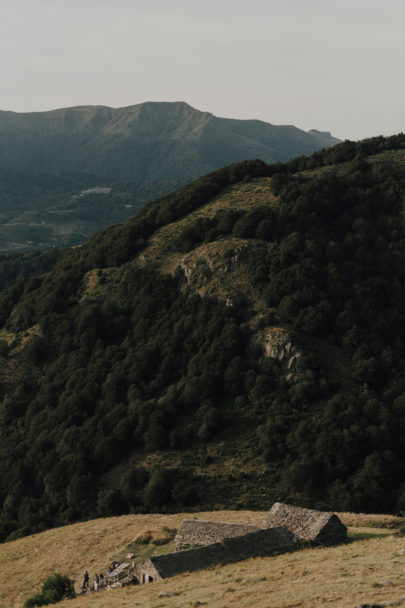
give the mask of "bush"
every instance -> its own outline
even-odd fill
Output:
[[[32,595],[29,599],[28,598],[24,604],[24,608],[33,608],[38,606],[42,606],[46,604],[46,602],[44,598],[41,593],[39,593],[33,596]]]
[[[42,592],[28,598],[24,604],[24,608],[33,608],[36,606],[42,606],[56,603],[66,598],[73,598],[75,595],[73,581],[67,576],[59,573],[55,573],[47,578],[42,585]]]
[[[150,543],[152,539],[152,532],[148,530],[148,531],[145,532],[138,537],[137,538],[135,542],[138,544],[146,545]]]

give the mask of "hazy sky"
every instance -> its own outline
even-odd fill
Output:
[[[223,117],[260,119],[276,124],[293,124],[304,129],[330,130],[336,137],[353,139],[405,131],[405,0],[227,0],[2,0],[0,27],[0,109],[20,112],[45,110],[76,105],[97,104],[119,107],[149,101],[185,101],[194,107]]]

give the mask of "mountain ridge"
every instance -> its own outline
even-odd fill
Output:
[[[151,179],[156,173],[157,162],[164,166],[164,161],[168,162],[167,155],[171,154],[169,166],[174,167],[176,163],[190,165],[181,178],[186,181],[217,168],[218,163],[226,164],[260,156],[265,162],[273,162],[312,152],[316,149],[340,142],[335,138],[327,138],[311,134],[291,126],[276,126],[262,121],[219,118],[210,113],[196,110],[184,102],[147,102],[118,109],[102,106],[83,106],[31,113],[17,113],[0,111],[0,135],[10,138],[8,150],[0,139],[0,165],[6,167],[57,170],[85,169],[96,174],[106,174],[106,166],[88,156],[89,136],[94,138],[93,146],[102,146],[107,144],[106,137],[111,138],[110,147],[121,154],[135,153],[135,161],[142,164],[143,179]],[[111,158],[108,169],[111,173],[110,177],[135,181],[139,180],[139,172],[134,162],[130,163],[121,157],[120,164],[125,166],[117,167]],[[186,154],[184,149],[185,141],[190,141],[195,146],[202,137],[204,146],[210,148],[220,142],[226,149],[217,151],[217,157],[211,162],[206,150],[200,155],[194,150]],[[51,151],[42,150],[43,161],[36,156],[39,144],[33,140],[33,135],[44,138]],[[58,151],[61,158],[55,158],[55,148],[62,136],[70,136],[63,146],[68,149]],[[142,144],[142,155],[149,154],[148,163],[142,162],[136,150],[136,137]],[[164,145],[157,160],[151,164],[152,141],[156,152],[156,144]],[[75,145],[75,158],[69,158],[69,146]],[[23,143],[31,145],[31,149],[21,149]],[[246,149],[246,138],[248,134],[251,142]],[[198,169],[194,166],[197,162],[202,166]],[[28,142],[23,139],[25,134],[29,137]],[[168,178],[167,171],[162,177]],[[102,153],[97,149],[96,156]]]
[[[138,118],[142,114],[147,114],[151,109],[162,108],[160,109],[171,110],[182,109],[183,117],[192,115],[200,117],[200,121],[206,121],[213,118],[222,121],[231,121],[235,123],[256,123],[262,125],[267,125],[275,128],[279,127],[293,129],[299,132],[313,134],[321,138],[333,140],[334,143],[338,143],[342,140],[332,136],[329,131],[321,131],[315,128],[308,131],[303,130],[290,124],[276,125],[260,119],[238,119],[216,116],[211,112],[199,110],[194,108],[186,102],[182,101],[172,102],[160,102],[148,101],[137,104],[119,107],[106,106],[102,105],[80,105],[53,109],[44,111],[26,112],[17,112],[9,110],[0,110],[0,129],[2,126],[4,131],[4,125],[11,122],[11,118],[16,118],[20,125],[24,125],[24,121],[28,123],[28,127],[32,118],[39,118],[44,121],[46,118],[55,117],[54,125],[65,121],[67,116],[78,114],[90,116],[86,123],[90,123],[93,128],[98,128],[97,122],[97,118],[102,119],[105,114],[109,120],[113,120],[113,124],[122,121],[127,113]],[[10,119],[4,122],[3,118]],[[156,112],[153,117],[156,118]]]
[[[0,112],[0,205],[8,211],[0,217],[0,250],[5,252],[76,245],[104,227],[127,219],[147,201],[171,191],[189,181],[220,167],[249,158],[261,158],[265,161],[280,161],[338,143],[337,139],[321,134],[307,133],[291,126],[276,126],[257,120],[245,121],[221,118],[195,109],[184,102],[146,102],[142,104],[120,108],[100,106],[82,106],[30,113]],[[88,183],[92,178],[92,187],[102,184],[112,188],[112,196],[93,198],[84,210],[78,209],[74,199],[80,192],[80,180]],[[71,190],[56,187],[57,178],[71,182]],[[30,187],[34,180],[40,183],[40,188]],[[20,172],[20,186],[16,181],[15,172]],[[79,178],[76,186],[71,174]]]

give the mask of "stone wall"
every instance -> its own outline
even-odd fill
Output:
[[[252,525],[228,523],[216,522],[193,519],[184,519],[175,539],[175,543],[176,551],[181,551],[200,546],[205,546],[219,542],[226,538],[242,536],[260,530],[260,528]]]
[[[136,575],[141,584],[144,580],[143,575],[152,576],[153,580],[170,577],[186,572],[190,572],[215,566],[236,562],[254,557],[260,557],[274,555],[291,550],[295,547],[296,543],[294,535],[284,527],[276,527],[265,530],[261,530],[241,536],[225,539],[220,542],[206,546],[151,557],[137,568]]]
[[[347,529],[336,515],[330,512],[324,512],[295,506],[277,502],[272,507],[262,524],[262,528],[271,528],[275,526],[286,526],[299,539],[313,542],[324,545],[330,545],[342,543],[347,539]]]
[[[162,577],[150,558],[144,562],[136,568],[134,573],[140,584],[146,584],[153,581],[161,579]]]

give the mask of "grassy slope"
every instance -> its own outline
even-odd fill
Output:
[[[346,608],[366,602],[396,599],[405,594],[405,581],[401,579],[405,562],[405,555],[397,555],[405,546],[405,538],[394,536],[395,528],[382,527],[399,525],[402,521],[392,516],[341,514],[342,520],[349,526],[353,542],[340,547],[308,549],[276,557],[252,559],[240,563],[191,574],[186,574],[142,587],[135,587],[99,593],[60,603],[61,608],[99,608],[145,606],[155,608],[166,606],[180,608],[207,604],[213,608],[222,608],[235,606],[263,608],[312,607],[330,605]],[[21,607],[25,599],[40,589],[41,582],[54,571],[59,571],[75,579],[78,587],[87,568],[92,579],[95,572],[105,571],[111,560],[125,555],[125,549],[137,538],[149,532],[158,537],[162,535],[164,526],[176,529],[186,514],[170,515],[136,515],[94,520],[48,531],[9,543],[0,545],[0,569],[2,583],[0,587],[0,607],[5,608]],[[224,511],[192,514],[204,519],[259,524],[263,518],[264,512],[238,511]],[[170,598],[159,598],[159,592],[169,590],[180,595]],[[164,546],[156,549],[157,553],[166,551]],[[385,581],[392,582],[381,585]]]

